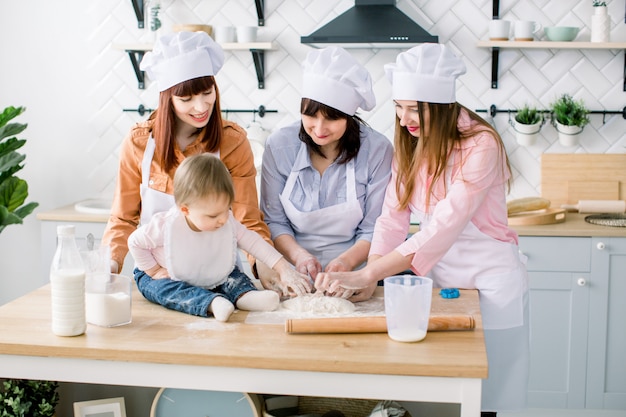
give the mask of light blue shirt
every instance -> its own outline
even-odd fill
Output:
[[[300,146],[307,147],[298,137],[301,121],[298,121],[271,134],[267,140],[263,156],[260,198],[260,206],[270,230],[272,239],[284,234],[295,236],[293,229],[285,213],[279,197],[283,190],[289,174],[293,171],[299,171],[298,178],[289,199],[298,210],[307,212],[346,202],[346,165],[333,162],[321,175],[312,165],[309,153],[304,151],[298,158]],[[356,239],[371,241],[377,217],[380,215],[386,187],[390,178],[393,147],[390,141],[382,134],[366,126],[361,125],[361,146],[355,162],[356,193],[364,215],[356,231]]]

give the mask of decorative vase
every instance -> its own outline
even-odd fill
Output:
[[[573,146],[577,146],[579,142],[579,135],[582,131],[583,127],[578,126],[564,125],[556,121],[556,128],[558,133],[559,143],[563,146],[569,147]]]
[[[594,13],[591,17],[591,42],[609,42],[610,38],[610,28],[611,20],[608,14],[606,6],[593,6]]]
[[[536,141],[537,136],[541,129],[542,121],[540,121],[534,124],[523,124],[514,119],[513,127],[516,133],[516,139],[519,145],[525,146],[529,146],[533,145]]]

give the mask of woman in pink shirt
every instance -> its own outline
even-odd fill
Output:
[[[414,274],[432,277],[435,287],[448,288],[479,289],[489,364],[489,378],[483,382],[482,408],[492,415],[498,410],[525,408],[528,370],[528,327],[527,304],[528,282],[525,259],[519,252],[517,235],[507,224],[506,194],[510,176],[510,169],[505,149],[500,136],[489,124],[470,110],[455,101],[455,79],[466,71],[464,63],[442,44],[423,44],[398,55],[396,62],[385,66],[386,73],[392,84],[392,95],[396,108],[396,120],[392,176],[386,191],[382,212],[376,223],[367,266],[356,272],[321,273],[317,276],[315,285],[318,290],[333,291],[340,287],[358,290],[370,297],[378,280],[410,269]],[[419,221],[419,231],[407,239],[411,218]]]

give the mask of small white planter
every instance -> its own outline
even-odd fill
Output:
[[[516,133],[516,139],[519,145],[524,146],[530,146],[534,144],[541,129],[542,121],[540,121],[534,124],[523,124],[517,121],[518,120],[513,120],[513,127]]]
[[[575,126],[563,125],[556,121],[556,127],[560,144],[567,147],[577,146],[579,142],[579,136],[583,129],[583,127]]]

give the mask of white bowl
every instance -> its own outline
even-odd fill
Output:
[[[544,30],[547,39],[551,41],[571,41],[575,39],[579,32],[580,28],[576,27],[558,26],[553,27],[545,27]]]

